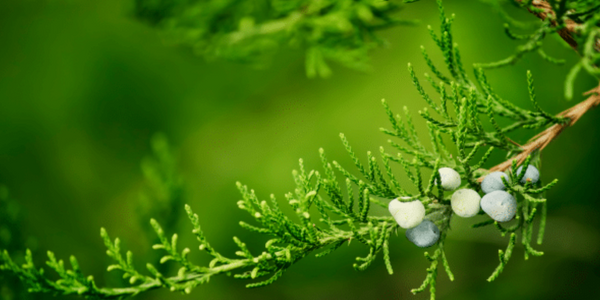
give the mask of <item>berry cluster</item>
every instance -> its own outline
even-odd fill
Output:
[[[455,190],[461,185],[460,173],[451,168],[439,168],[439,173],[441,181],[440,185],[443,190],[448,191],[456,190],[451,197],[450,201],[453,212],[458,216],[465,218],[473,217],[482,210],[496,222],[507,222],[513,219],[517,211],[517,202],[514,196],[506,191],[506,184],[510,183],[510,178],[505,172],[494,172],[487,175],[481,183],[481,189],[485,194],[482,198],[476,190],[466,188]],[[400,227],[406,229],[406,238],[419,247],[426,248],[434,245],[440,239],[440,230],[432,221],[425,219],[425,208],[422,202],[418,199],[408,202],[399,200],[410,200],[410,197],[401,197],[391,201],[388,206],[390,212]],[[529,181],[534,184],[539,181],[539,170],[535,167],[529,164],[524,174],[521,174],[523,167],[517,169],[516,178],[523,178],[519,181],[524,184]]]

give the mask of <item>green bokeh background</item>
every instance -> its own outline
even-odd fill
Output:
[[[234,255],[234,234],[259,253],[267,239],[239,228],[238,220],[252,221],[236,204],[240,197],[234,185],[238,180],[254,189],[261,199],[273,193],[281,198],[294,187],[290,171],[297,167],[297,158],[303,158],[308,168],[319,168],[318,149],[323,146],[329,157],[350,168],[351,164],[337,135],[344,132],[357,152],[378,151],[379,146],[387,147],[387,137],[378,131],[380,127],[389,127],[380,100],[384,97],[397,112],[405,105],[414,112],[425,106],[409,80],[406,64],[411,61],[419,75],[427,71],[418,47],[425,44],[433,58],[441,62],[424,25],[440,25],[434,1],[423,1],[407,6],[403,16],[423,21],[418,27],[396,27],[383,33],[391,46],[372,52],[373,72],[366,74],[334,66],[334,76],[328,79],[306,79],[301,50],[282,49],[267,69],[260,70],[221,61],[206,62],[187,48],[164,43],[157,31],[133,19],[128,1],[0,1],[0,182],[6,184],[20,205],[27,243],[41,267],[47,248],[63,259],[74,253],[86,274],[93,274],[99,283],[114,283],[118,275],[104,271],[109,261],[98,232],[101,226],[124,241],[124,247],[133,251],[140,268],[153,251],[135,215],[136,203],[144,182],[139,162],[150,153],[150,138],[157,132],[165,132],[179,157],[179,167],[186,184],[186,201],[198,213],[209,242],[225,254]],[[546,182],[559,177],[559,184],[548,193],[548,222],[544,244],[538,247],[546,255],[523,260],[523,248],[518,244],[512,259],[500,278],[491,284],[485,280],[498,264],[497,249],[506,247],[507,239],[492,228],[470,229],[470,225],[484,218],[464,219],[454,218],[446,246],[448,259],[456,277],[453,283],[442,273],[438,274],[438,299],[580,299],[597,296],[600,279],[600,195],[599,191],[600,109],[590,112],[543,151],[542,179]],[[391,239],[393,275],[388,275],[381,259],[361,274],[351,267],[355,257],[365,255],[366,248],[356,243],[320,260],[310,256],[294,266],[275,284],[261,289],[245,289],[243,281],[224,276],[216,277],[187,296],[162,290],[142,294],[139,299],[427,299],[428,293],[414,296],[408,291],[422,282],[428,264],[421,251],[401,236]],[[544,46],[547,53],[567,60],[566,66],[554,66],[531,54],[513,67],[489,72],[489,79],[502,96],[530,109],[524,71],[533,71],[539,101],[548,112],[557,113],[576,103],[563,100],[563,80],[577,55],[550,36]],[[501,18],[484,4],[474,1],[445,1],[447,12],[456,14],[455,37],[466,65],[497,60],[510,55],[518,44],[504,36]],[[187,218],[182,217],[177,229],[183,245],[197,250]],[[576,95],[595,86],[595,80],[584,75],[577,80]],[[536,132],[524,129],[513,137],[522,144]],[[517,19],[534,20],[528,13],[507,7]],[[425,124],[419,119],[417,131],[427,137]],[[502,155],[495,155],[488,167],[503,160]],[[208,257],[198,254],[193,258],[207,263]]]

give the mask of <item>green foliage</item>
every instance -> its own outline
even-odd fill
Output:
[[[572,67],[565,80],[565,98],[570,101],[573,97],[573,84],[578,74],[582,69],[596,78],[600,78],[600,72],[596,66],[600,60],[599,50],[597,41],[600,34],[598,25],[600,21],[600,5],[595,1],[571,1],[567,0],[555,1],[548,1],[555,12],[548,15],[542,22],[526,25],[511,18],[503,9],[500,0],[488,0],[487,2],[494,7],[507,22],[504,26],[507,36],[512,39],[525,41],[522,45],[518,46],[515,53],[503,60],[478,65],[485,69],[496,68],[514,64],[526,54],[534,51],[547,61],[556,64],[564,64],[564,60],[554,58],[545,53],[542,48],[544,39],[550,35],[556,36],[563,35],[571,31],[568,27],[575,27],[574,33],[570,32],[569,37],[572,41],[567,44],[564,40],[560,41],[567,46],[574,48],[580,55],[580,61]],[[512,2],[535,13],[543,11],[531,1],[521,1],[513,0]],[[517,34],[511,30],[510,26],[531,31],[534,26],[535,28],[531,34]]]
[[[151,140],[151,148],[154,155],[144,158],[141,164],[141,169],[145,179],[145,185],[144,190],[140,193],[138,205],[138,215],[145,225],[148,219],[152,217],[156,218],[169,228],[173,228],[179,216],[177,208],[182,206],[184,189],[182,180],[177,169],[177,160],[164,134],[159,133],[154,135]]]
[[[164,134],[158,133],[152,137],[151,142],[152,155],[144,158],[141,164],[141,169],[145,179],[145,185],[140,194],[137,209],[137,216],[143,229],[146,231],[148,236],[153,236],[154,230],[147,220],[151,218],[157,219],[164,225],[167,230],[172,230],[176,227],[177,221],[183,214],[182,208],[184,197],[184,186],[183,181],[179,174],[177,166],[178,162]],[[156,255],[154,259],[157,263],[161,256]],[[155,238],[149,242],[153,244],[159,241]],[[162,265],[160,271],[166,271],[166,266]]]
[[[168,39],[191,46],[196,53],[210,59],[219,58],[252,64],[256,66],[264,66],[270,57],[278,48],[287,46],[305,49],[306,57],[306,72],[308,77],[328,77],[332,72],[326,61],[331,60],[353,69],[365,70],[369,68],[368,51],[375,47],[385,45],[384,41],[376,35],[378,31],[392,26],[415,23],[397,17],[396,13],[401,7],[399,1],[365,0],[224,0],[195,1],[190,0],[135,0],[135,13],[137,17],[159,27]]]
[[[35,267],[30,250],[26,252],[25,263],[20,265],[13,261],[6,250],[0,254],[0,270],[17,275],[30,291],[65,295],[77,294],[90,299],[123,298],[159,288],[186,293],[218,274],[233,274],[234,278],[249,280],[248,289],[273,284],[291,266],[308,255],[323,257],[332,253],[342,245],[353,241],[366,245],[368,250],[364,257],[357,257],[353,266],[358,272],[367,269],[381,252],[387,271],[393,273],[389,239],[399,228],[392,216],[370,215],[371,205],[388,206],[379,198],[407,201],[420,200],[426,208],[426,218],[439,226],[441,236],[432,255],[425,251],[425,256],[431,263],[422,285],[411,291],[416,294],[429,288],[431,299],[435,299],[438,268],[440,261],[450,280],[454,279],[444,248],[453,213],[450,203],[451,194],[441,188],[440,167],[451,167],[460,174],[464,187],[480,191],[478,179],[490,172],[483,168],[493,151],[501,151],[510,157],[524,150],[508,137],[519,128],[538,129],[570,121],[543,111],[536,99],[533,76],[529,71],[525,77],[534,111],[518,107],[495,92],[483,69],[513,64],[526,53],[538,49],[544,36],[555,31],[568,18],[590,24],[582,33],[592,37],[592,42],[586,40],[580,68],[588,69],[598,59],[593,51],[596,32],[596,9],[573,16],[565,11],[588,6],[563,2],[557,3],[556,25],[549,20],[531,35],[524,36],[509,33],[510,37],[528,40],[513,56],[496,63],[475,65],[473,79],[468,76],[452,33],[453,15],[447,16],[439,0],[440,32],[428,27],[431,37],[443,55],[444,68],[437,67],[423,47],[422,52],[426,63],[439,82],[428,74],[424,75],[439,98],[430,96],[410,63],[408,69],[412,82],[427,106],[418,112],[427,124],[428,140],[418,136],[410,111],[404,106],[402,114],[396,114],[384,99],[382,103],[392,128],[380,130],[393,138],[389,142],[395,153],[380,148],[379,158],[367,151],[367,163],[362,162],[343,133],[340,137],[357,170],[353,173],[337,162],[328,159],[323,149],[319,150],[322,170],[308,169],[300,158],[298,170],[292,172],[296,188],[283,196],[294,213],[286,215],[273,193],[264,201],[253,190],[238,182],[237,186],[242,196],[237,205],[254,219],[252,223],[241,221],[240,227],[270,238],[261,250],[250,249],[237,236],[232,239],[239,249],[233,256],[222,254],[210,245],[201,228],[199,217],[186,205],[186,211],[199,245],[198,249],[212,258],[208,265],[197,265],[189,259],[190,248],[178,249],[178,235],[164,229],[154,218],[149,224],[158,237],[153,249],[161,252],[160,264],[176,264],[179,268],[176,275],[147,262],[145,271],[135,269],[132,252],[128,251],[123,255],[119,238],[112,240],[103,228],[101,234],[113,263],[107,271],[119,270],[131,285],[124,288],[97,288],[92,276],[84,276],[74,256],[70,257],[70,270],[49,251],[47,265],[61,277],[56,281],[45,276],[44,269]],[[310,64],[320,64],[327,51],[349,51],[353,47],[367,47],[363,39],[357,44],[346,43],[343,26],[367,28],[355,33],[353,40],[376,27],[365,26],[369,10],[373,18],[387,21],[388,5],[376,15],[374,3],[361,12],[361,1],[270,1],[262,6],[248,2],[222,1],[192,2],[138,1],[138,14],[184,36],[204,54],[246,58],[248,53],[264,53],[269,43],[294,40],[309,44],[309,56],[308,73],[325,75],[329,72]],[[507,249],[499,251],[499,265],[487,280],[494,281],[505,268],[519,239],[524,248],[525,259],[544,254],[531,247],[534,223],[539,214],[538,244],[542,243],[546,219],[546,200],[544,195],[557,181],[545,185],[519,182],[524,173],[517,175],[518,163],[514,160],[509,171],[510,182],[503,179],[507,189],[518,201],[516,217],[509,225],[489,220],[475,224],[474,228],[493,225],[503,237],[509,232]],[[181,186],[164,138],[153,139],[153,147],[157,160],[144,164],[144,172],[158,198],[170,205],[180,196]],[[530,164],[540,167],[540,158],[537,150],[523,162],[524,170]],[[395,175],[396,169],[402,170],[413,186],[403,188]],[[309,31],[311,39],[303,39],[299,32]],[[502,126],[499,118],[511,121],[509,125]],[[232,47],[232,40],[248,48]]]
[[[8,188],[4,185],[0,185],[0,248],[10,251],[20,257],[23,254],[19,251],[25,243],[21,229],[21,220],[22,218],[19,205],[10,195]],[[8,300],[19,299],[33,299],[36,298],[21,288],[17,278],[6,276],[7,274],[0,273],[0,298]]]

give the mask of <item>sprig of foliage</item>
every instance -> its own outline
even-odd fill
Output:
[[[182,178],[179,174],[177,166],[178,161],[164,134],[159,133],[152,136],[151,141],[151,145],[152,155],[144,158],[141,163],[141,168],[145,181],[144,189],[140,193],[137,207],[139,218],[146,223],[149,218],[153,217],[162,221],[169,228],[173,228],[179,216],[176,210],[183,204],[184,187]]]
[[[510,0],[515,4],[522,7],[539,16],[542,21],[536,25],[532,32],[528,34],[519,34],[512,31],[510,26],[532,31],[531,26],[525,26],[520,22],[515,21],[502,9],[501,0],[487,0],[500,14],[506,18],[505,31],[509,38],[524,41],[521,45],[517,47],[516,52],[508,57],[495,62],[478,65],[485,69],[496,68],[511,65],[517,62],[526,54],[535,51],[545,60],[554,64],[564,64],[565,60],[552,57],[544,52],[542,48],[545,38],[550,35],[561,37],[563,43],[577,51],[580,55],[580,60],[572,67],[565,80],[565,98],[570,101],[573,97],[573,89],[574,81],[582,69],[590,75],[600,79],[600,72],[597,67],[600,60],[598,44],[600,33],[598,25],[600,21],[600,5],[595,1],[577,1],[573,0],[547,1],[534,1]]]
[[[0,183],[0,249],[5,249],[12,252],[16,256],[20,258],[24,255],[21,250],[26,241],[23,233],[21,229],[23,218],[21,209],[16,200],[12,198],[7,187]],[[23,299],[36,299],[37,297],[20,288],[19,287],[19,279],[0,272],[0,298],[8,300]]]
[[[386,44],[377,34],[379,30],[398,25],[411,25],[415,22],[398,18],[396,13],[401,7],[400,1],[368,0],[259,0],[218,0],[200,1],[178,0],[135,0],[135,13],[137,17],[159,27],[166,37],[174,41],[191,46],[196,53],[210,59],[218,58],[264,66],[272,54],[280,47],[287,46],[304,49],[306,54],[306,73],[308,77],[328,77],[332,72],[326,60],[334,61],[350,68],[361,70],[369,70],[368,53],[371,49]]]
[[[184,198],[184,184],[177,167],[178,161],[176,156],[171,148],[165,135],[161,133],[157,133],[151,137],[151,145],[152,155],[145,157],[141,163],[141,168],[145,181],[144,187],[140,193],[136,208],[136,213],[142,227],[149,237],[152,236],[154,231],[152,225],[148,223],[148,219],[153,218],[160,221],[167,230],[172,230],[176,227],[177,221],[184,213],[182,209]],[[154,237],[148,242],[153,243],[158,242],[158,238]],[[167,270],[164,264],[159,268],[162,272]],[[157,254],[154,261],[158,262],[161,257]]]

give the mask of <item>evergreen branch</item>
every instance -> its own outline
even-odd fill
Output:
[[[160,29],[164,36],[175,42],[193,47],[196,54],[204,56],[208,60],[216,58],[251,64],[258,67],[266,65],[280,46],[303,47],[306,54],[305,63],[307,77],[329,77],[332,71],[326,60],[335,61],[347,67],[363,71],[369,69],[369,52],[374,48],[386,44],[377,33],[387,28],[402,25],[414,25],[416,21],[411,21],[400,18],[397,14],[402,5],[399,0],[385,1],[353,1],[343,4],[338,1],[269,1],[260,5],[248,0],[234,1],[224,0],[191,1],[179,0],[135,0],[135,17]]]
[[[143,275],[134,269],[131,259],[131,251],[127,255],[127,260],[120,255],[120,243],[118,237],[113,243],[104,229],[100,230],[108,249],[107,254],[115,259],[118,264],[109,266],[109,270],[120,269],[131,279],[129,283],[134,284],[137,280],[142,283],[129,287],[123,288],[97,288],[91,276],[84,278],[75,257],[70,258],[74,270],[65,270],[62,261],[56,259],[52,252],[48,253],[49,260],[48,265],[57,272],[61,279],[55,282],[45,277],[42,269],[36,269],[33,265],[30,250],[26,258],[27,264],[20,267],[13,262],[7,252],[3,251],[0,256],[0,269],[16,274],[29,288],[30,292],[51,292],[65,295],[76,294],[89,299],[115,299],[138,294],[147,291],[163,287],[167,287],[174,291],[191,292],[192,288],[208,281],[211,276],[242,269],[253,269],[249,277],[242,274],[238,278],[253,278],[273,272],[273,277],[265,281],[248,285],[248,287],[257,287],[272,283],[291,265],[312,252],[333,245],[334,251],[345,242],[355,238],[369,243],[365,238],[371,236],[373,229],[382,233],[375,246],[382,248],[384,244],[388,245],[385,241],[389,236],[388,232],[396,225],[391,225],[385,220],[374,225],[356,228],[353,224],[353,231],[333,231],[319,238],[316,243],[299,248],[289,245],[285,247],[277,247],[271,240],[267,245],[267,251],[258,256],[253,257],[243,243],[236,238],[234,240],[242,250],[243,259],[232,259],[226,258],[217,253],[206,241],[199,228],[197,217],[187,205],[186,210],[194,227],[193,231],[201,242],[200,249],[208,251],[215,258],[208,267],[192,267],[187,257],[188,249],[184,249],[183,254],[179,255],[176,250],[176,234],[171,242],[166,239],[158,223],[152,222],[162,242],[154,249],[165,249],[171,256],[163,261],[173,260],[183,265],[177,276],[167,277],[158,271],[149,263],[147,267],[152,276]]]
[[[431,263],[430,267],[427,270],[427,275],[421,286],[417,288],[411,290],[411,293],[416,294],[421,292],[425,290],[430,285],[430,299],[433,300],[435,299],[436,291],[437,274],[438,258],[441,252],[440,247],[435,251],[433,256],[430,256],[427,251],[424,254],[425,256]]]
[[[500,68],[508,65],[512,65],[519,61],[525,54],[538,50],[539,50],[542,45],[542,41],[545,36],[545,34],[549,31],[548,26],[544,24],[538,29],[526,43],[517,47],[516,52],[512,55],[504,59],[495,62],[487,63],[482,63],[476,64],[476,67],[487,69]]]
[[[148,236],[153,236],[155,231],[153,229],[152,224],[148,223],[148,219],[155,218],[162,223],[167,231],[171,231],[176,226],[176,222],[182,214],[181,209],[183,205],[185,188],[181,177],[177,169],[177,164],[178,160],[174,152],[171,148],[165,135],[161,133],[157,133],[152,136],[151,140],[152,156],[148,156],[143,159],[141,163],[141,169],[145,180],[145,184],[144,188],[140,194],[138,202],[136,206],[136,215],[142,227]],[[161,257],[157,252],[151,260],[154,264],[158,264],[162,256]],[[169,266],[161,263],[158,267],[159,271],[166,272]],[[154,240],[149,240],[150,244],[155,244],[160,241],[155,236]]]
[[[385,151],[383,147],[380,147],[380,150],[385,169],[388,176],[389,177],[393,187],[399,192],[399,194],[404,196],[408,194],[407,193],[400,185],[400,184],[397,179],[396,179],[392,169],[390,163],[389,164],[390,157],[387,153],[383,152]]]
[[[566,61],[563,59],[558,59],[550,56],[543,51],[543,49],[539,48],[537,52],[543,59],[551,63],[558,65],[563,65]]]
[[[502,6],[503,1],[495,0],[486,0],[481,2],[483,2],[490,5],[499,15],[504,21],[508,23],[512,26],[521,29],[529,29],[537,25],[537,23],[531,22],[524,22],[517,20],[512,17],[506,12]],[[512,1],[510,1],[511,4],[516,4]]]
[[[442,187],[441,167],[458,179],[455,189],[461,186],[479,189],[475,181],[485,170],[481,169],[495,148],[509,153],[520,152],[503,170],[512,167],[511,182],[501,178],[508,192],[522,195],[516,208],[516,225],[507,228],[494,219],[472,225],[478,227],[494,224],[502,236],[511,233],[506,251],[499,250],[500,264],[487,280],[492,281],[502,272],[511,255],[516,242],[516,232],[520,229],[521,241],[525,248],[525,257],[543,254],[530,246],[534,219],[541,213],[537,242],[541,244],[546,220],[546,200],[541,194],[555,185],[556,181],[538,189],[530,181],[522,185],[516,172],[517,166],[525,160],[523,167],[529,165],[533,151],[542,149],[566,127],[572,125],[588,110],[600,104],[600,86],[588,93],[594,93],[590,98],[555,117],[543,111],[536,101],[532,77],[528,76],[529,96],[537,111],[525,110],[498,96],[490,86],[481,68],[476,68],[475,76],[481,86],[482,92],[468,79],[451,32],[454,15],[447,17],[439,0],[440,35],[430,30],[432,37],[442,53],[445,66],[455,81],[449,82],[451,93],[445,94],[448,81],[425,52],[423,57],[434,73],[443,81],[438,85],[427,75],[436,92],[440,94],[441,104],[435,104],[420,83],[409,63],[410,76],[422,99],[440,115],[443,121],[435,120],[425,108],[418,113],[427,123],[432,150],[427,149],[418,136],[410,112],[404,106],[404,116],[394,115],[386,102],[382,103],[393,130],[381,130],[387,134],[402,139],[406,146],[390,140],[391,145],[409,156],[387,154],[380,147],[385,173],[371,152],[367,152],[367,164],[361,163],[344,135],[340,135],[345,149],[363,178],[359,178],[335,161],[329,162],[323,149],[318,149],[323,171],[306,171],[303,160],[299,159],[299,169],[292,172],[296,188],[284,195],[293,212],[290,217],[283,213],[274,195],[270,195],[270,202],[260,200],[255,191],[240,183],[236,183],[243,198],[236,203],[254,219],[254,223],[239,222],[242,228],[270,237],[261,254],[256,255],[237,237],[232,238],[239,249],[234,258],[223,255],[210,245],[200,226],[199,218],[189,206],[185,207],[201,250],[213,258],[207,266],[196,265],[188,259],[189,248],[178,251],[178,234],[168,239],[163,228],[153,218],[150,222],[160,241],[152,247],[167,252],[159,262],[180,265],[177,275],[170,275],[147,263],[148,276],[135,269],[131,252],[122,257],[119,239],[111,240],[105,230],[100,230],[107,249],[107,254],[116,261],[108,270],[121,270],[132,286],[124,288],[97,288],[92,277],[83,275],[76,259],[71,257],[71,271],[49,251],[47,265],[59,274],[60,280],[52,281],[33,265],[31,251],[27,252],[24,266],[16,265],[5,250],[0,255],[0,269],[16,275],[34,292],[46,292],[64,295],[77,294],[90,299],[110,299],[135,295],[152,289],[165,288],[186,293],[218,274],[236,272],[234,278],[260,280],[247,284],[248,288],[261,287],[275,282],[287,269],[312,252],[321,257],[332,253],[342,245],[355,239],[369,248],[365,257],[356,257],[355,270],[362,271],[369,267],[382,250],[387,271],[392,274],[389,244],[392,229],[397,231],[396,216],[370,216],[371,203],[386,207],[384,202],[370,196],[396,200],[405,205],[412,201],[425,210],[424,218],[437,226],[440,235],[429,245],[439,245],[432,255],[425,251],[425,256],[431,263],[423,284],[411,292],[418,293],[429,287],[431,299],[435,299],[439,259],[451,281],[454,277],[445,254],[444,243],[454,211],[451,198]],[[223,35],[240,43],[264,34],[281,33],[289,24],[311,16],[330,17],[329,13],[339,11],[332,1],[309,2],[314,6],[305,7],[300,15],[294,15],[294,3],[289,11],[280,11],[282,17],[255,25],[252,19],[240,20],[239,30]],[[335,51],[311,40],[307,56],[307,73],[325,76],[330,72],[323,59]],[[506,135],[519,127],[538,128],[551,123],[556,123],[522,147]],[[515,57],[539,48],[539,42],[552,26],[561,26],[563,21],[548,18]],[[357,17],[363,21],[372,17],[386,19],[384,10],[373,10],[374,6],[360,9],[362,3],[351,2]],[[398,162],[417,191],[409,194],[396,179],[390,161]],[[591,53],[596,32],[587,36],[585,58],[581,68],[591,69],[596,59]],[[344,31],[340,27],[357,25],[319,19],[324,27],[336,25],[332,30]],[[492,121],[493,130],[487,132],[480,120],[482,114]],[[481,146],[490,146],[479,162],[472,162]],[[515,122],[503,128],[495,120],[499,117],[507,117]],[[539,15],[544,11],[528,2],[522,4]],[[448,100],[454,105],[455,119],[451,118],[447,106]],[[342,191],[338,177],[339,173],[344,177],[346,193]],[[446,148],[442,133],[453,143],[453,148]],[[432,170],[428,180],[423,178],[422,168]],[[566,14],[564,6],[557,13],[557,18]],[[597,21],[593,12],[587,25]],[[224,7],[212,7],[219,14]],[[435,185],[438,191],[437,195],[432,192]],[[455,151],[454,158],[448,149]]]
[[[489,225],[497,223],[492,219],[491,219],[489,220],[488,220],[474,224],[473,223],[472,228],[476,228],[483,227]]]
[[[443,114],[442,109],[436,104],[431,99],[424,90],[415,74],[411,64],[409,62],[408,66],[409,74],[412,80],[414,85],[417,89],[419,93],[429,106],[433,108],[434,110],[440,114]]]
[[[557,20],[556,15],[551,5],[547,1],[541,0],[543,1],[531,1],[527,7],[530,12],[543,21],[549,20],[551,25],[556,27],[559,25]],[[578,45],[577,41],[574,37],[576,31],[577,23],[572,20],[567,19],[564,25],[559,27],[561,28],[556,31],[564,41],[570,45],[573,49],[577,51]],[[515,0],[515,2],[523,4],[525,0]]]
[[[504,268],[511,256],[516,240],[516,235],[515,233],[511,233],[506,251],[500,250],[498,250],[498,252],[500,263],[499,265],[492,274],[487,280],[489,282],[495,280],[504,269]]]
[[[356,155],[352,149],[344,134],[340,132],[340,137],[346,150],[352,159],[357,168],[365,177],[371,179],[373,174],[369,174],[360,162]],[[392,116],[391,115],[391,110],[390,112],[390,120],[394,120]],[[385,102],[383,101],[383,102],[385,106]],[[397,125],[394,126],[397,127]]]
[[[565,81],[565,99],[570,100],[572,100],[573,96],[573,88],[576,77],[581,70],[582,68],[582,64],[581,62],[574,65],[569,72]]]
[[[585,93],[590,95],[587,99],[572,107],[558,114],[557,117],[567,118],[569,121],[562,124],[555,124],[532,138],[529,143],[521,147],[519,154],[512,158],[491,168],[490,167],[490,172],[503,171],[510,167],[514,159],[520,164],[532,153],[537,150],[542,150],[562,132],[566,128],[574,125],[586,112],[600,104],[600,86],[599,86]],[[483,180],[482,176],[479,181]]]
[[[527,35],[517,34],[511,31],[510,29],[510,25],[507,23],[505,23],[504,26],[506,35],[510,38],[516,40],[526,40],[531,38],[534,36],[531,34]]]
[[[23,256],[27,254],[19,252],[26,243],[26,238],[23,229],[23,215],[22,208],[18,201],[12,197],[7,186],[0,184],[0,249],[4,249],[11,253]],[[36,299],[28,291],[22,288],[18,277],[4,276],[0,271],[0,287],[1,293],[11,295],[16,299]],[[0,256],[3,256],[2,252],[0,252]]]
[[[500,231],[502,237],[506,235],[506,233],[513,233],[522,227],[520,223],[518,223],[511,227],[507,228],[503,227],[499,222],[495,221],[493,223],[498,230]]]
[[[529,96],[531,101],[536,109],[540,114],[543,117],[554,123],[564,123],[564,118],[561,118],[555,117],[549,114],[543,110],[542,109],[539,105],[536,99],[535,93],[535,89],[533,83],[533,76],[529,70],[527,72],[527,77]]]
[[[424,46],[421,46],[421,48],[422,54],[427,64],[430,68],[431,70],[438,78],[439,79],[446,84],[450,84],[450,80],[439,71],[429,57],[426,51]]]
[[[495,112],[506,114],[512,118],[516,120],[523,120],[528,118],[528,114],[526,110],[518,107],[512,103],[504,99],[494,92],[494,91],[490,84],[488,83],[487,78],[482,68],[476,68],[475,72],[475,76],[478,82],[484,90],[486,96],[491,96],[493,100],[499,103],[500,110],[497,105]]]
[[[445,252],[444,245],[443,241],[438,245],[440,245],[441,253],[442,263],[447,274],[450,280],[450,281],[454,281],[454,276],[450,269],[449,263],[448,263]]]
[[[537,239],[537,244],[539,245],[543,242],[543,238],[545,230],[546,219],[547,211],[547,203],[542,203],[542,216],[541,214],[539,229]]]

